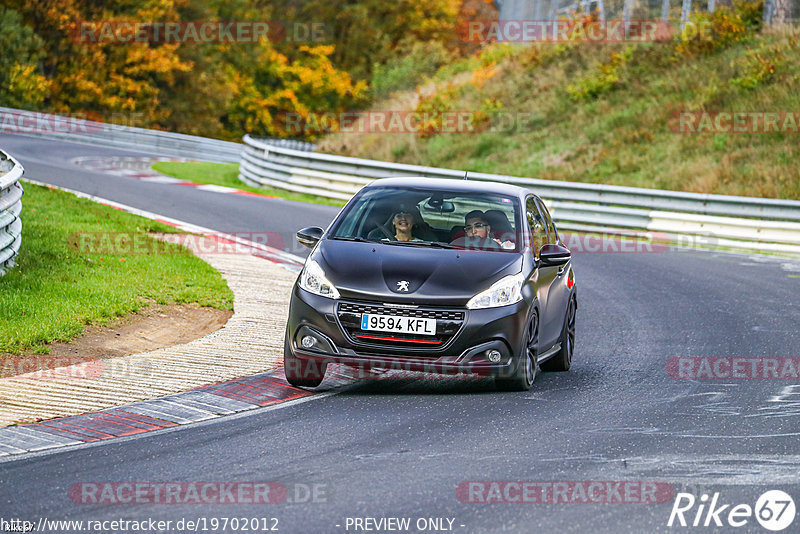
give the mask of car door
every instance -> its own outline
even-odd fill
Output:
[[[549,288],[545,308],[547,317],[542,321],[544,328],[552,338],[554,344],[559,341],[569,296],[569,291],[566,282],[571,265],[571,261],[563,265],[550,267],[554,272],[553,279]],[[537,205],[544,220],[548,236],[548,242],[552,244],[561,244],[557,231],[547,208],[541,200],[537,198]]]
[[[542,265],[539,259],[539,254],[541,247],[549,242],[546,223],[535,197],[531,196],[526,199],[526,216],[530,231],[531,249],[537,266],[532,276],[539,304],[539,353],[543,352],[553,346],[559,333],[553,333],[553,326],[548,311],[549,293],[557,275],[558,267]]]

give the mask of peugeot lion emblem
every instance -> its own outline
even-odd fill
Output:
[[[409,282],[404,280],[402,281],[398,281],[397,284],[399,293],[401,291],[409,292],[408,286]]]

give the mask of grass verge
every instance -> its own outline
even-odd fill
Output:
[[[190,303],[222,309],[232,309],[233,295],[222,276],[210,266],[182,247],[164,243],[146,235],[150,232],[175,232],[174,228],[53,189],[26,183],[23,204],[23,241],[16,268],[0,279],[0,352],[18,354],[24,351],[48,352],[47,343],[69,340],[81,334],[86,324],[102,325],[113,319],[136,311],[153,301],[161,304]],[[98,244],[97,236],[108,236],[112,240],[90,252],[80,245],[81,235],[91,235]],[[140,244],[135,253],[124,253],[124,243],[131,244],[134,238]]]
[[[246,184],[238,179],[238,163],[184,162],[157,162],[151,167],[157,172],[183,180],[190,181],[195,183],[219,185],[272,196],[288,200],[336,206],[343,206],[345,202],[318,196],[292,192],[275,188],[253,187]]]

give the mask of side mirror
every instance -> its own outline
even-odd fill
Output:
[[[567,248],[557,244],[547,244],[542,246],[539,255],[543,265],[551,266],[564,265],[571,259],[571,253]]]
[[[296,236],[299,243],[309,248],[313,248],[322,237],[324,230],[319,227],[308,227],[297,231]]]

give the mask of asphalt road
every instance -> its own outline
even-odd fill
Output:
[[[489,380],[398,379],[362,382],[303,404],[257,410],[238,416],[0,463],[0,517],[37,521],[41,518],[84,520],[172,520],[171,532],[179,519],[204,519],[209,530],[215,518],[277,518],[279,532],[316,533],[367,532],[355,527],[355,518],[411,518],[409,532],[436,531],[416,528],[418,518],[447,518],[454,532],[767,532],[753,516],[737,529],[727,524],[730,505],[719,517],[724,527],[704,526],[708,501],[696,527],[667,527],[677,492],[689,492],[699,500],[684,516],[691,526],[704,493],[720,505],[754,504],[763,492],[780,488],[800,503],[800,395],[799,379],[675,379],[668,361],[682,357],[800,357],[800,264],[776,258],[701,251],[671,251],[654,253],[577,253],[574,260],[579,290],[578,330],[575,360],[571,372],[539,374],[532,392],[498,394]],[[3,137],[0,144],[24,163],[29,177],[83,191],[225,231],[256,225],[268,229],[297,226],[306,216],[323,225],[326,210],[276,201],[171,190],[167,187],[64,169],[64,159],[97,153],[96,148]],[[294,502],[265,505],[229,504],[75,504],[68,489],[83,482],[282,482]],[[471,486],[475,493],[456,493],[471,481],[570,482],[569,503],[476,503],[460,501],[490,496],[491,484]],[[661,503],[619,503],[610,490],[607,503],[583,503],[574,488],[586,488],[591,481],[622,482],[635,489],[643,482],[665,482],[669,491]],[[305,488],[318,484],[317,502],[307,502]],[[783,532],[800,532],[799,517]],[[237,531],[230,522],[223,531]]]
[[[25,169],[25,177],[71,189],[223,232],[243,235],[270,233],[266,240],[270,244],[289,252],[303,256],[307,255],[308,249],[299,244],[294,237],[296,231],[302,227],[315,225],[326,227],[340,209],[335,207],[309,204],[281,199],[268,199],[219,193],[172,184],[148,182],[91,171],[71,163],[72,159],[83,156],[147,156],[158,157],[158,154],[138,153],[84,144],[71,143],[0,133],[0,145],[21,162]]]

